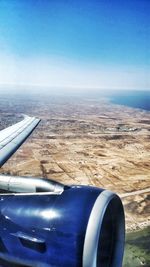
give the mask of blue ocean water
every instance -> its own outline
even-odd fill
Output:
[[[91,91],[87,92],[87,96],[88,98],[99,99],[102,97],[109,99],[110,102],[116,104],[127,106],[135,108],[139,108],[145,110],[150,111],[150,90],[145,91],[143,90],[139,91],[133,90],[123,90],[119,89],[121,90],[99,90]]]
[[[115,104],[118,104],[132,107],[137,108],[138,108],[150,111],[150,91],[123,91],[121,92],[117,91],[119,92],[110,93],[110,101]]]

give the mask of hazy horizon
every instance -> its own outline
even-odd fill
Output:
[[[6,92],[13,93],[19,93],[25,94],[30,92],[31,94],[34,93],[49,94],[49,95],[53,94],[57,94],[68,95],[75,94],[77,95],[81,93],[85,94],[88,93],[92,95],[97,93],[102,95],[107,95],[117,93],[135,93],[137,92],[142,93],[146,92],[149,94],[150,94],[150,90],[149,89],[141,88],[136,88],[131,89],[127,88],[122,89],[116,88],[94,88],[82,87],[58,86],[54,86],[34,85],[28,85],[24,84],[20,85],[16,84],[0,84],[0,93],[8,93]]]

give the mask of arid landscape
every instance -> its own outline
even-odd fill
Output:
[[[82,184],[96,186],[106,188],[119,194],[123,201],[125,209],[127,231],[142,229],[150,224],[150,212],[148,203],[150,198],[150,141],[150,113],[147,111],[123,106],[110,103],[106,98],[93,99],[87,98],[55,97],[35,95],[17,96],[13,95],[12,97],[2,95],[0,107],[0,130],[22,119],[22,114],[27,114],[41,118],[41,122],[36,130],[33,134],[17,152],[0,170],[0,173],[24,176],[36,176],[50,178],[66,184]]]

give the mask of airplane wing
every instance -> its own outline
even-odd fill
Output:
[[[25,116],[23,120],[1,131],[0,132],[0,167],[11,157],[22,144],[28,137],[36,127],[40,121],[40,120],[34,117]]]

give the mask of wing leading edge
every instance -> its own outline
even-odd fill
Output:
[[[0,167],[11,157],[22,144],[28,137],[36,127],[39,123],[40,121],[41,120],[34,117],[25,116],[25,117],[22,121],[15,124],[1,131],[0,132]]]

